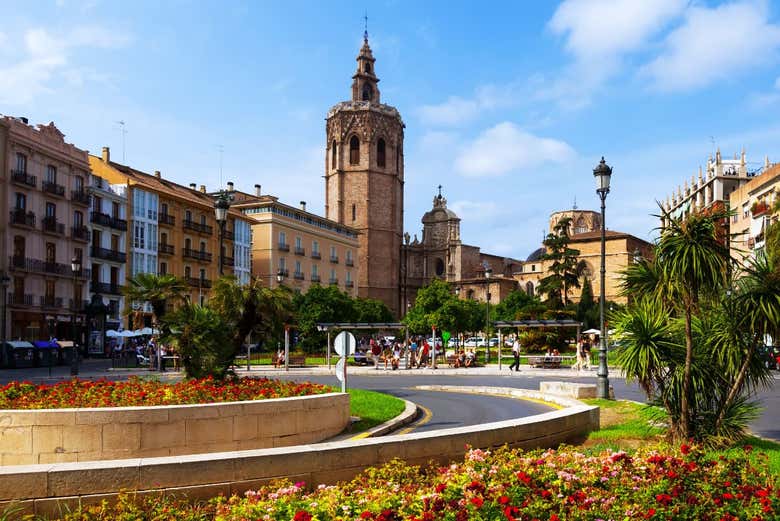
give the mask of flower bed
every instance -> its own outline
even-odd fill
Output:
[[[126,381],[86,380],[75,379],[50,385],[25,382],[12,382],[0,387],[0,409],[43,409],[174,405],[228,402],[313,395],[331,392],[326,386],[320,384],[289,382],[264,378],[243,378],[235,381],[217,382],[211,379],[186,380],[176,383],[165,383],[158,381],[132,378]]]
[[[309,493],[303,483],[284,483],[247,493],[244,497],[216,498],[209,503],[191,506],[174,499],[146,496],[135,503],[126,495],[113,507],[106,503],[66,515],[65,519],[86,521],[111,518],[134,519],[217,519],[221,521],[266,520],[324,521],[329,520],[508,520],[587,520],[660,519],[734,521],[738,519],[761,520],[777,519],[780,511],[780,492],[760,456],[750,455],[748,446],[742,454],[710,458],[703,451],[683,445],[680,449],[641,449],[631,454],[620,452],[583,453],[573,448],[528,452],[514,450],[468,451],[464,462],[439,469],[427,470],[394,461],[380,468],[370,469],[343,486],[321,486]]]

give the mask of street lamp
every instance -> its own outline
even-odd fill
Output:
[[[600,278],[600,336],[598,376],[597,385],[597,394],[598,398],[609,399],[609,388],[605,323],[605,275],[606,271],[605,264],[606,250],[605,245],[606,241],[605,236],[605,201],[610,189],[610,180],[612,173],[612,168],[606,164],[604,157],[602,157],[601,161],[593,171],[597,186],[596,190],[600,198],[601,204],[601,255]]]
[[[278,284],[280,285],[283,283],[285,276],[284,271],[280,268],[276,275],[276,279]]]
[[[215,212],[215,216],[220,228],[219,245],[219,270],[220,276],[224,276],[223,264],[224,266],[224,244],[225,228],[227,220],[227,215],[230,204],[230,196],[228,192],[222,191],[217,197],[214,206]]]
[[[5,349],[6,336],[7,290],[10,283],[10,278],[4,273],[0,275],[0,287],[2,287],[2,323],[0,323],[0,350]],[[0,352],[0,358],[2,358],[2,352]]]
[[[77,346],[76,333],[76,311],[75,307],[78,300],[76,295],[77,281],[77,276],[81,270],[81,260],[75,256],[71,260],[71,267],[73,278],[73,285],[74,307],[72,319],[72,339],[73,343],[70,372],[71,376],[77,376],[79,373],[79,363],[78,359],[79,355]]]
[[[485,334],[486,338],[485,363],[486,367],[489,362],[490,358],[490,340],[489,335],[490,313],[490,309],[489,309],[491,297],[490,290],[490,280],[492,273],[492,269],[486,265],[484,274],[486,283],[486,325]]]

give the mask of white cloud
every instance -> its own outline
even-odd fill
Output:
[[[104,77],[89,69],[74,67],[70,65],[72,50],[79,48],[113,48],[125,46],[129,43],[130,37],[120,31],[108,31],[100,28],[84,26],[73,29],[70,33],[56,36],[45,29],[37,28],[27,30],[23,37],[24,47],[11,55],[24,57],[14,63],[0,63],[0,103],[19,105],[29,103],[37,96],[52,90],[50,84],[55,76],[60,76],[72,85],[80,85],[86,80],[96,80]]]
[[[567,161],[575,155],[574,151],[567,143],[555,139],[538,137],[527,132],[510,122],[502,122],[479,135],[473,142],[466,145],[455,161],[455,170],[466,177],[498,176],[517,169],[537,166],[549,162],[559,163]]]
[[[664,43],[664,51],[655,59],[640,69],[640,75],[649,78],[655,88],[661,91],[679,91],[695,89],[743,72],[747,69],[767,63],[780,50],[780,26],[768,23],[769,11],[765,2],[750,2],[746,1],[720,5],[714,8],[692,7],[686,11],[684,23],[668,35]]]
[[[480,201],[461,200],[447,204],[462,220],[466,220],[472,222],[482,222],[492,220],[503,213],[501,209],[496,202],[490,201]]]
[[[451,96],[445,102],[435,105],[425,105],[418,109],[419,116],[424,124],[439,126],[456,126],[471,120],[479,113],[479,104],[474,100],[467,100],[457,96]]]

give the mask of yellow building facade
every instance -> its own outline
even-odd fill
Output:
[[[769,164],[767,159],[762,172],[732,192],[729,196],[729,208],[735,213],[731,216],[730,229],[730,245],[731,253],[734,258],[744,260],[754,256],[765,247],[765,232],[768,225],[778,221],[777,203],[780,199],[780,163]]]

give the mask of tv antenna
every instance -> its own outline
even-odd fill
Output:
[[[127,133],[125,126],[125,121],[121,120],[116,122],[120,127],[120,131],[122,135],[122,144],[123,154],[122,158],[124,164],[126,161],[126,141],[125,137]]]
[[[219,185],[221,189],[222,187],[223,171],[223,158],[224,146],[220,144],[219,145],[215,145],[219,153]]]

